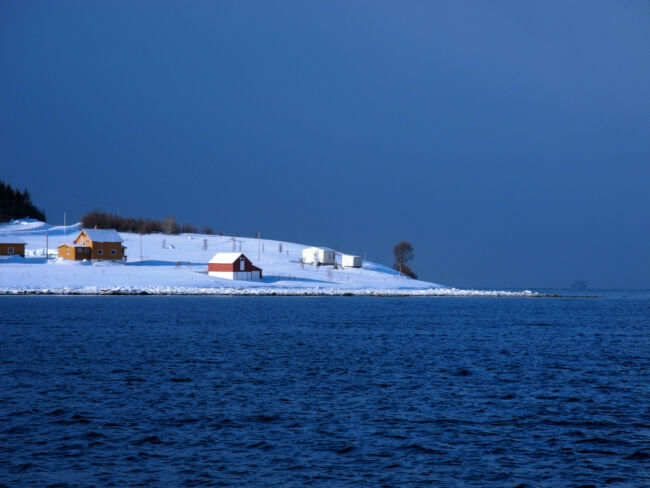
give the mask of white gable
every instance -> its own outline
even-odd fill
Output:
[[[222,252],[214,255],[208,263],[223,264],[233,264],[244,254],[236,252]]]

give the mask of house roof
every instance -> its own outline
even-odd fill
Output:
[[[303,251],[312,250],[319,250],[330,251],[334,251],[335,253],[335,250],[327,247],[313,246],[303,249]]]
[[[26,244],[26,242],[19,238],[15,237],[11,235],[3,235],[5,236],[0,236],[0,243],[3,244]]]
[[[209,263],[222,264],[231,264],[236,262],[240,257],[240,256],[244,256],[243,253],[237,252],[222,252],[215,254],[209,262]]]
[[[57,247],[69,246],[67,247],[80,248],[92,249],[88,246],[77,244],[65,243],[60,245]]]
[[[84,231],[93,242],[123,242],[123,240],[117,231],[113,229],[85,229],[85,228],[81,230]]]

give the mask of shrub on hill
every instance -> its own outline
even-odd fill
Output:
[[[197,233],[198,231],[197,227],[193,226],[192,224],[186,223],[182,225],[181,230],[182,233]]]
[[[30,194],[26,189],[22,191],[14,189],[0,180],[0,222],[5,222],[14,219],[27,218],[27,217],[45,221],[46,217],[44,211],[37,209],[31,201]]]

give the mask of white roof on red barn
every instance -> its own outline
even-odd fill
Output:
[[[123,242],[123,240],[117,231],[113,229],[82,229],[88,236],[93,242]]]
[[[241,255],[245,257],[243,253],[237,252],[221,252],[215,254],[209,262],[209,263],[222,264],[232,264],[239,260]]]

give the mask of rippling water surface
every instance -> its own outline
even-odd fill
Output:
[[[589,298],[404,298],[0,297],[0,486],[424,486],[650,486],[650,310],[648,293]]]

